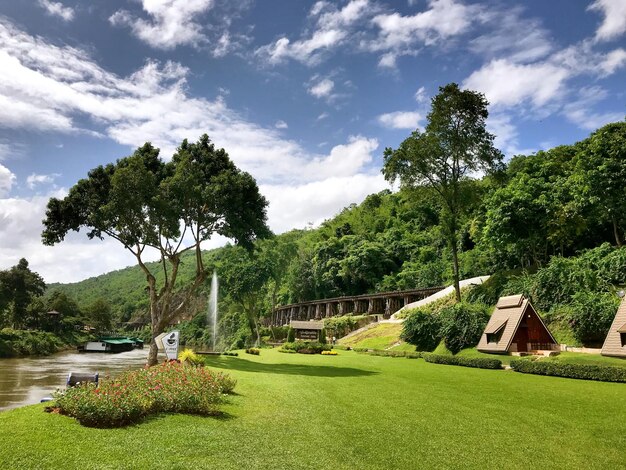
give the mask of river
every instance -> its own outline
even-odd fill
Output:
[[[92,373],[99,372],[101,377],[108,375],[114,376],[125,370],[141,368],[147,362],[148,348],[116,354],[98,353],[80,353],[67,351],[44,357],[33,357],[9,359],[0,359],[0,411],[31,404],[39,403],[42,398],[59,388],[64,390],[68,372]]]

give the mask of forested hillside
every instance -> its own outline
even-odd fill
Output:
[[[621,250],[626,226],[626,122],[604,126],[582,142],[512,158],[505,167],[478,179],[465,178],[462,182],[463,199],[462,216],[458,239],[461,277],[508,272],[506,279],[530,279],[552,271],[554,285],[542,285],[545,290],[537,300],[542,311],[549,312],[558,306],[569,305],[579,290],[610,293],[615,286],[626,283],[626,264]],[[253,335],[259,318],[270,313],[273,304],[379,291],[433,286],[449,283],[452,277],[452,264],[442,231],[440,199],[427,187],[419,187],[395,192],[386,191],[368,196],[360,205],[351,205],[316,229],[293,231],[257,242],[253,254],[239,247],[229,246],[205,253],[207,270],[216,269],[221,281],[221,327],[224,341],[247,340]],[[83,306],[101,297],[109,300],[118,319],[123,321],[146,314],[145,278],[135,266],[74,284],[49,286],[49,290],[61,289]],[[182,260],[179,287],[192,277],[193,264]],[[574,259],[560,261],[601,245],[577,263]],[[594,299],[579,297],[577,302],[592,306]],[[539,295],[529,283],[525,284],[528,295]],[[161,266],[155,262],[150,268],[157,274]]]

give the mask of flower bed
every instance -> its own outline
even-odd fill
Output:
[[[97,388],[94,384],[82,384],[56,396],[56,405],[61,413],[76,418],[82,425],[94,427],[120,427],[137,422],[147,415],[164,412],[210,415],[218,412],[218,406],[223,400],[223,394],[232,392],[236,382],[227,375],[202,367],[193,367],[174,362],[169,362],[153,367],[124,373],[114,380],[102,380]]]

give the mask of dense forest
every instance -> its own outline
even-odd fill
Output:
[[[626,227],[626,122],[608,124],[580,142],[513,158],[492,172],[461,180],[462,198],[458,236],[460,278],[496,273],[490,284],[492,291],[484,295],[486,303],[495,302],[494,296],[511,289],[529,294],[541,312],[560,325],[566,338],[579,343],[597,341],[617,302],[616,287],[626,284],[626,255],[623,246]],[[203,253],[207,271],[217,270],[220,280],[220,337],[223,345],[250,343],[257,333],[259,319],[271,312],[273,305],[353,294],[434,286],[452,282],[452,262],[442,223],[442,202],[430,187],[419,185],[371,195],[358,205],[350,205],[316,229],[296,230],[256,242],[252,252],[237,246],[228,246]],[[73,284],[48,286],[48,292],[62,291],[84,308],[100,299],[107,299],[118,322],[147,318],[145,278],[136,266]],[[186,315],[195,318],[187,327],[190,341],[200,342],[209,337],[204,322],[208,283]],[[182,289],[193,276],[194,259],[183,256],[177,286]],[[573,334],[581,323],[594,323],[588,333]],[[148,264],[158,278],[159,263]]]

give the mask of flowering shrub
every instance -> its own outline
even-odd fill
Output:
[[[260,355],[260,350],[257,348],[249,348],[244,351],[248,354],[255,355]]]
[[[337,351],[333,350],[331,350],[329,351],[325,350],[320,353],[323,355],[330,355],[334,356],[338,355]]]
[[[194,352],[192,349],[185,349],[178,355],[178,360],[182,363],[186,363],[191,365],[198,366],[204,365],[204,361],[202,357]]]
[[[202,367],[190,367],[177,362],[169,362],[153,367],[124,373],[114,380],[102,380],[98,388],[93,384],[82,384],[56,396],[56,405],[61,413],[74,417],[83,425],[95,427],[116,427],[135,423],[148,414],[163,412],[173,412],[206,415],[215,414],[218,410],[218,406],[223,400],[223,394],[232,392],[236,382],[228,376]]]

